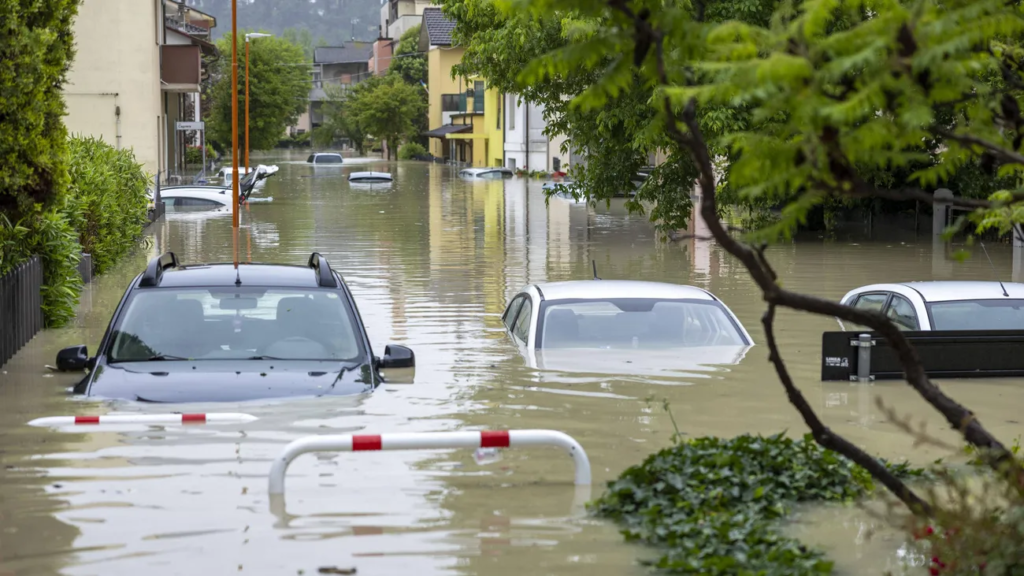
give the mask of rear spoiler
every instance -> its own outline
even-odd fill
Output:
[[[1024,330],[985,330],[981,331],[909,331],[903,333],[915,348],[928,376],[935,378],[979,378],[1024,376]],[[844,332],[824,332],[822,338],[821,380],[828,381],[903,379],[904,373],[896,352],[883,337],[876,333]]]

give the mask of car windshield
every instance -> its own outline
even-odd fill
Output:
[[[746,346],[745,339],[724,310],[717,302],[701,300],[665,300],[629,298],[604,300],[548,301],[542,311],[540,347],[545,349],[558,348],[632,348],[641,349],[709,346]]]
[[[927,303],[935,330],[1024,330],[1024,299],[1001,299],[999,300],[968,300]]]
[[[330,154],[322,154],[316,156],[314,160],[314,164],[333,164],[342,163],[342,158],[340,155]]]
[[[198,360],[266,358],[288,360],[322,360],[355,361],[363,356],[363,347],[355,329],[354,314],[347,301],[336,292],[323,290],[232,288],[165,288],[141,290],[132,295],[115,329],[109,355],[110,362],[193,359]]]

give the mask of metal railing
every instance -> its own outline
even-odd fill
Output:
[[[34,256],[27,261],[19,265],[0,278],[0,367],[12,357],[43,328],[41,289],[43,282],[43,266],[39,256]]]

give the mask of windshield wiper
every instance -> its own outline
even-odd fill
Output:
[[[289,359],[279,357],[263,355],[250,356],[245,360],[287,360]]]
[[[144,361],[174,361],[191,360],[191,358],[182,357],[171,355],[160,354],[149,357]]]

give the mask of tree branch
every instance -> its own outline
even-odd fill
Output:
[[[965,134],[958,134],[942,128],[932,128],[933,133],[947,139],[952,140],[966,146],[979,147],[991,153],[1005,163],[1018,164],[1024,165],[1024,155],[1017,152],[976,136]]]
[[[867,326],[883,336],[897,353],[904,370],[906,381],[956,429],[960,430],[966,441],[984,450],[987,463],[997,471],[1014,476],[1015,484],[1024,494],[1024,470],[1009,450],[981,425],[972,412],[947,396],[930,381],[914,348],[896,326],[881,314],[860,310],[831,301],[782,289],[777,283],[775,274],[762,253],[732,237],[717,215],[714,166],[696,116],[696,101],[692,98],[683,109],[681,119],[688,131],[684,133],[678,126],[679,119],[669,99],[663,100],[668,135],[678,145],[688,151],[699,169],[698,181],[701,192],[701,214],[712,235],[721,246],[745,266],[760,289],[772,312],[775,305],[838,318]],[[836,138],[822,138],[832,161],[842,160],[840,178],[849,182],[862,192],[872,190],[860,179],[841,153]],[[625,0],[609,0],[610,7],[621,11],[634,22],[638,35],[651,32],[650,24],[643,18],[637,17],[625,4]],[[658,81],[663,85],[669,84],[664,62],[663,36],[659,33],[654,36],[653,47],[655,51]],[[847,442],[835,444],[843,455],[855,461],[863,453]],[[922,198],[908,198],[935,201],[922,192]],[[924,508],[911,508],[916,513],[924,512]],[[874,476],[885,484],[884,476]],[[894,492],[899,498],[906,495]]]
[[[871,456],[849,441],[833,432],[822,423],[801,392],[795,385],[781,356],[774,336],[774,321],[776,305],[770,303],[762,319],[769,351],[769,360],[774,366],[779,378],[785,389],[790,403],[796,408],[811,431],[812,436],[819,445],[843,455],[866,470],[906,505],[915,515],[932,516],[932,506],[922,499],[878,460]]]

